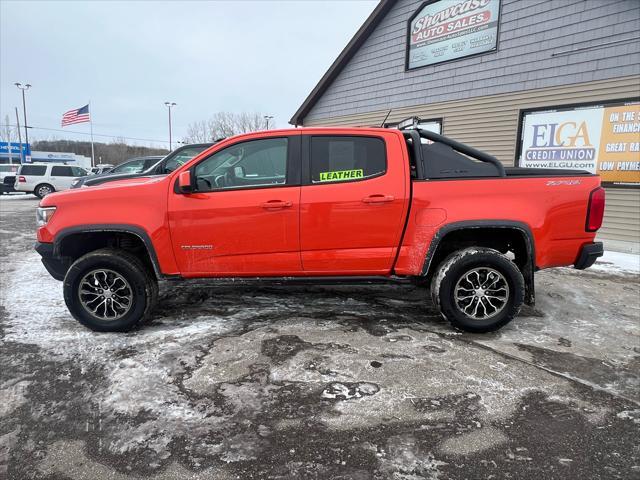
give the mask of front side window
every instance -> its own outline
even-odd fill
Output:
[[[214,154],[198,164],[195,168],[197,191],[209,191],[234,188],[246,188],[282,185],[286,183],[287,149],[287,138],[270,138],[243,142],[230,146]]]
[[[370,137],[342,137],[319,136],[311,138],[311,183],[340,182],[356,181],[380,175],[386,172],[386,159],[385,144],[382,139]]]
[[[51,176],[69,177],[73,176],[72,169],[72,167],[64,166],[53,166],[51,172]]]
[[[72,176],[76,177],[85,176],[89,173],[88,172],[82,168],[74,166],[72,167],[71,168],[72,172]]]
[[[31,176],[44,176],[47,168],[46,165],[23,165],[20,170],[20,175]]]

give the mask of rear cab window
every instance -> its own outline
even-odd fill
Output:
[[[45,165],[23,165],[20,169],[19,174],[25,176],[43,176],[46,174],[47,166]]]
[[[312,136],[310,140],[310,171],[312,184],[358,181],[383,175],[386,173],[387,165],[385,143],[383,139],[376,137],[352,136]]]

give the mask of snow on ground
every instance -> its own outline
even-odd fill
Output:
[[[544,270],[536,275],[537,306],[524,308],[516,320],[497,332],[478,336],[454,331],[430,305],[425,289],[388,286],[311,288],[240,286],[212,287],[202,282],[164,284],[153,324],[125,335],[89,332],[71,317],[63,300],[62,284],[49,277],[32,248],[37,199],[14,196],[0,210],[0,479],[5,461],[9,462],[8,478],[192,478],[307,478],[454,479],[472,476],[479,478],[630,478],[638,472],[637,446],[640,336],[640,258],[636,255],[608,253],[586,272],[568,268]]]
[[[9,200],[22,200],[24,201],[31,200],[35,202],[39,199],[33,195],[29,194],[17,193],[9,193],[11,194],[2,195],[2,198],[1,196],[3,202]]]
[[[595,271],[599,271],[609,273],[625,273],[640,274],[640,254],[634,254],[609,251],[605,251],[604,255],[598,259],[594,265],[590,269]]]

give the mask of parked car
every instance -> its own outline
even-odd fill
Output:
[[[0,164],[0,195],[7,193],[14,192],[15,190],[14,185],[15,179],[15,175],[17,171],[21,164]]]
[[[125,175],[138,174],[150,168],[163,158],[162,156],[147,156],[143,157],[137,157],[126,161],[112,168],[108,172],[85,176],[75,180],[70,188],[79,188],[85,184],[89,179],[94,180],[120,174]]]
[[[21,165],[16,175],[15,185],[15,190],[34,194],[41,199],[47,195],[56,191],[65,190],[70,188],[71,184],[75,178],[87,175],[88,171],[83,168],[64,164],[48,163],[44,164],[25,164]]]
[[[226,139],[165,176],[129,178],[94,188],[86,188],[49,195],[39,203],[37,248],[50,275],[63,282],[64,299],[72,315],[85,326],[97,331],[125,331],[149,317],[158,297],[158,279],[250,277],[257,281],[368,282],[419,283],[429,285],[433,303],[454,327],[473,332],[486,332],[500,328],[516,316],[522,304],[534,304],[534,272],[540,269],[572,265],[579,270],[591,266],[603,252],[602,243],[593,242],[602,221],[605,200],[599,177],[584,171],[506,168],[494,157],[440,135],[428,131],[373,128],[309,128],[249,133]]]
[[[82,178],[75,181],[71,188],[78,188],[82,186],[94,186],[108,182],[141,176],[158,175],[166,175],[193,158],[214,144],[215,143],[204,143],[202,144],[192,144],[183,146],[175,150],[147,169],[141,172],[127,173],[110,172],[110,175],[104,175]]]
[[[100,164],[93,167],[91,168],[90,173],[92,175],[97,175],[105,173],[107,173],[113,169],[115,167],[111,164]]]

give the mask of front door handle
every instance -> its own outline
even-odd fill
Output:
[[[394,201],[395,197],[391,195],[387,195],[377,194],[375,195],[371,195],[362,199],[362,202],[370,204],[388,203]]]
[[[292,202],[288,201],[274,200],[270,200],[270,201],[263,203],[262,204],[262,208],[267,209],[277,209],[288,208],[292,206]]]

